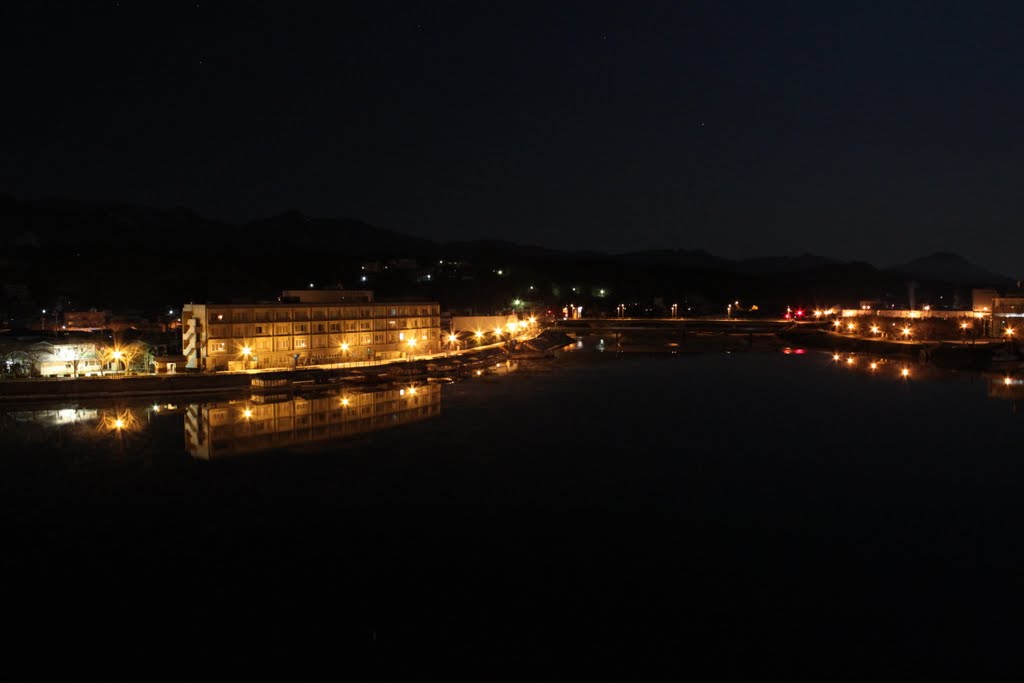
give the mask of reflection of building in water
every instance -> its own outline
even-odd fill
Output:
[[[1011,400],[1017,401],[1024,400],[1024,378],[1006,375],[988,375],[988,397],[993,398]]]
[[[194,457],[208,460],[309,442],[338,439],[421,420],[440,414],[441,386],[428,384],[413,388],[397,387],[379,391],[309,396],[254,397],[250,400],[239,400],[189,405],[184,419],[186,448]]]
[[[30,422],[38,424],[44,427],[56,427],[97,421],[100,416],[98,409],[70,408],[62,408],[60,409],[30,410],[4,411],[5,417],[17,422]]]

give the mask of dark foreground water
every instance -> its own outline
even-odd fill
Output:
[[[1024,452],[1024,411],[1014,411],[1013,392],[977,376],[930,373],[916,365],[906,381],[892,362],[872,371],[818,354],[737,354],[571,359],[406,394],[392,392],[341,404],[342,395],[275,401],[151,402],[4,411],[0,433],[0,587],[5,627],[3,669],[42,674],[62,669],[116,676],[297,674],[319,666],[340,677],[370,664],[380,675],[576,678],[586,673],[629,678],[664,671],[713,678],[975,678],[1024,672]]]

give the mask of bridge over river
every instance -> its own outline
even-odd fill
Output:
[[[582,319],[560,320],[545,325],[546,329],[573,334],[595,334],[637,332],[707,332],[744,334],[757,333],[766,334],[775,333],[797,327],[820,328],[823,324],[814,322],[795,322],[791,320],[779,319],[705,318],[586,318]]]

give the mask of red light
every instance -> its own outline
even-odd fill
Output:
[[[804,355],[806,352],[806,350],[802,348],[794,349],[794,353],[797,355]]]
[[[799,317],[803,317],[805,313],[803,309],[798,309],[796,313],[796,316]]]
[[[788,320],[792,318],[791,317],[790,313],[787,312],[784,317],[784,319]]]

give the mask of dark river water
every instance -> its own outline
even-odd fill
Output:
[[[656,672],[697,673],[712,678],[908,679],[1013,676],[1024,670],[1024,451],[1024,390],[997,377],[949,373],[892,360],[870,370],[864,357],[850,364],[823,354],[778,352],[656,356],[581,353],[446,384],[276,396],[107,402],[0,408],[1,597],[9,627],[4,668],[43,674],[70,663],[82,672],[136,675],[195,671],[231,677],[279,668],[296,674],[314,665],[342,674],[360,662],[391,671],[460,673],[483,679],[517,676],[576,678],[583,672],[634,677]]]

